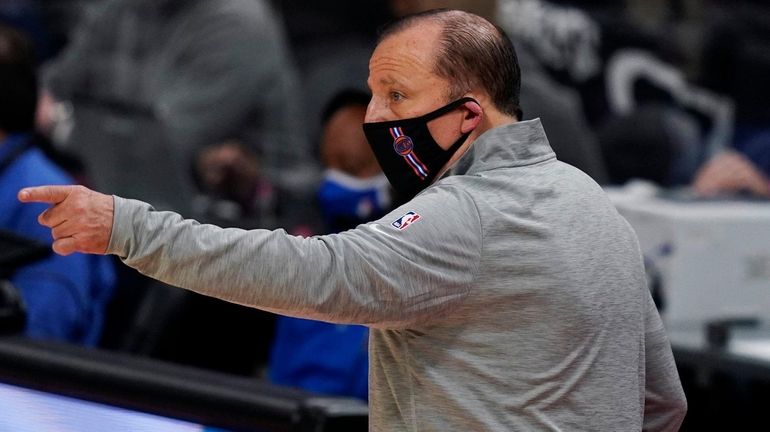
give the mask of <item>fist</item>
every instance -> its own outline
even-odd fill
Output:
[[[57,254],[66,255],[76,252],[95,254],[102,254],[106,253],[112,230],[114,206],[112,197],[88,189],[82,186],[42,186],[22,189],[18,194],[18,199],[22,202],[39,202],[51,204],[51,207],[38,216],[39,223],[51,229],[53,240],[53,249]]]

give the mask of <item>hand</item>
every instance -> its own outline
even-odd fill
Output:
[[[742,155],[733,151],[728,151],[718,155],[709,161],[699,170],[693,183],[693,188],[696,193],[707,196],[711,196],[723,193],[735,193],[743,191],[748,191],[758,196],[765,197],[770,197],[770,180]]]
[[[229,141],[224,143],[211,146],[204,149],[198,156],[196,168],[206,190],[242,204],[251,204],[259,177],[259,164],[256,156],[240,144],[236,142]]]
[[[53,251],[60,255],[68,255],[75,252],[79,252],[95,254],[105,254],[108,246],[112,230],[114,206],[112,197],[88,189],[82,186],[43,186],[22,189],[18,194],[18,199],[24,203],[37,202],[52,204],[50,208],[39,215],[38,219],[39,223],[52,229],[52,235],[54,240]]]

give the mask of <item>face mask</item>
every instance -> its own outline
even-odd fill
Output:
[[[366,137],[383,171],[394,188],[402,198],[409,200],[431,184],[440,171],[469,136],[470,132],[464,134],[446,151],[436,143],[428,128],[428,122],[452,111],[467,102],[477,102],[473,99],[465,97],[420,117],[375,123],[365,123],[363,126]]]
[[[317,193],[324,219],[328,229],[332,232],[339,232],[353,228],[358,225],[381,217],[388,211],[391,204],[388,181],[383,174],[365,179],[358,178],[337,170],[331,169],[326,171],[323,181]]]

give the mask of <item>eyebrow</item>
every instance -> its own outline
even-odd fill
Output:
[[[388,85],[399,84],[403,85],[404,84],[394,78],[390,77],[381,77],[377,82],[382,85]],[[371,90],[370,79],[367,79],[366,83],[367,87]]]
[[[381,78],[377,80],[377,84],[383,85],[386,86],[392,86],[393,84],[397,84],[404,85],[403,83],[394,78],[390,77],[386,78]],[[367,79],[366,82],[366,87],[368,87],[370,91],[372,90],[371,81],[372,80]]]

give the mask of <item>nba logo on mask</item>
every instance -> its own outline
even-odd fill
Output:
[[[410,211],[401,217],[394,221],[391,225],[396,228],[400,230],[404,230],[405,229],[412,224],[416,222],[421,218],[419,214]]]

